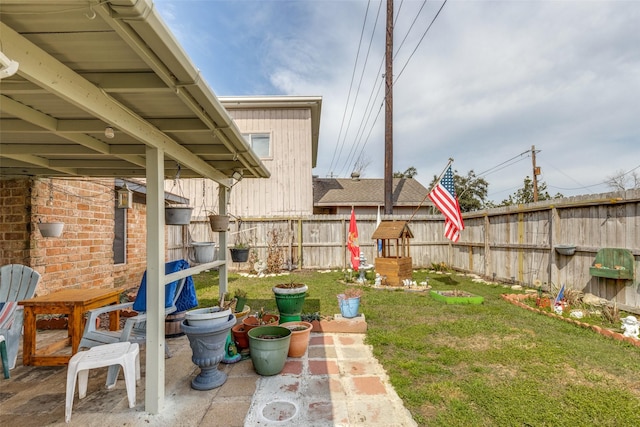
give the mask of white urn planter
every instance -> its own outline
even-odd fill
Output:
[[[186,323],[190,326],[207,328],[222,323],[226,322],[230,315],[232,314],[230,309],[223,310],[219,307],[206,307],[187,311],[185,317]]]

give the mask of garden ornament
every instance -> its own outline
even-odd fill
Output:
[[[622,328],[624,332],[623,336],[630,337],[637,339],[639,338],[640,328],[640,323],[635,316],[627,316],[626,318],[622,318],[623,323],[621,328]]]
[[[363,283],[366,281],[365,275],[366,271],[370,270],[374,268],[374,266],[370,264],[367,264],[367,262],[363,252],[360,252],[359,263],[359,277],[357,280],[358,282]]]
[[[376,273],[374,284],[375,287],[377,287],[381,286],[382,280],[382,276],[378,273]]]

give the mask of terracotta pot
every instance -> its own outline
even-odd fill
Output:
[[[242,323],[245,327],[247,333],[253,328],[259,326],[273,326],[278,325],[279,321],[279,316],[272,314],[265,314],[263,317],[263,321],[261,325],[256,316],[248,316],[244,319],[243,319]]]
[[[235,325],[232,329],[232,333],[234,341],[239,349],[244,349],[249,347],[249,343],[246,329],[244,325],[240,323]]]
[[[546,308],[551,306],[551,302],[549,298],[537,298],[536,301],[536,306],[542,308]]]
[[[289,329],[292,333],[288,353],[288,357],[302,357],[306,352],[308,347],[310,336],[313,326],[311,323],[303,321],[292,321],[283,323],[279,326]]]

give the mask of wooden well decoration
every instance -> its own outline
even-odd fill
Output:
[[[386,284],[390,286],[403,286],[403,279],[412,279],[412,260],[410,256],[410,239],[414,237],[408,226],[408,221],[382,221],[372,235],[372,239],[378,240],[382,240],[382,252],[381,256],[375,258],[375,271],[382,276],[386,276]]]

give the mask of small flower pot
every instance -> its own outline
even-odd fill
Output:
[[[240,323],[235,325],[232,329],[232,334],[236,345],[238,349],[242,349],[249,348],[249,343],[248,339],[247,332],[244,325]]]
[[[569,256],[575,255],[574,254],[576,250],[576,246],[574,245],[556,245],[555,248],[556,252],[562,255]]]
[[[256,316],[247,316],[242,322],[246,329],[248,331],[255,327],[262,326],[279,325],[279,316],[272,314],[265,314],[262,319],[262,324]]]
[[[209,215],[209,219],[211,228],[213,232],[223,232],[227,231],[229,224],[229,216],[225,215]]]
[[[360,303],[360,297],[345,298],[344,294],[339,294],[338,299],[339,305],[342,317],[347,318],[352,318],[357,317]]]
[[[311,323],[302,321],[293,321],[280,324],[280,326],[288,329],[292,332],[288,354],[289,357],[294,357],[298,358],[304,356],[307,350],[311,333],[313,326]]]

